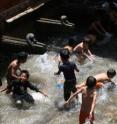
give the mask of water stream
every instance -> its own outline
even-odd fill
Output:
[[[30,106],[31,105],[27,105],[22,109],[18,110],[12,100],[10,95],[6,95],[5,93],[0,93],[0,124],[53,124],[78,124],[78,116],[80,108],[80,104],[68,111],[63,110],[59,110],[56,105],[56,103],[62,103],[63,99],[63,92],[62,87],[58,87],[57,84],[59,82],[63,82],[64,80],[63,75],[57,76],[54,75],[54,72],[56,72],[58,68],[58,62],[56,58],[57,54],[56,52],[52,51],[51,51],[41,55],[30,55],[27,62],[23,65],[22,64],[22,68],[29,70],[30,74],[30,81],[34,83],[36,85],[42,90],[47,92],[49,96],[49,98],[47,98],[32,91],[29,91],[33,96],[35,99],[35,104]],[[95,110],[95,117],[96,119],[95,124],[117,124],[117,86],[114,90],[110,91],[109,92],[106,88],[101,90],[99,94],[100,94],[97,100],[97,104]],[[115,59],[103,57],[96,55],[96,59],[95,59],[94,63],[90,63],[87,59],[83,65],[80,65],[77,61],[75,57],[70,58],[77,64],[77,65],[80,71],[79,73],[76,73],[77,81],[77,83],[81,83],[80,82],[85,80],[88,76],[97,74],[102,72],[106,72],[109,68],[113,68],[116,69],[117,67],[117,63]],[[117,78],[116,77],[112,80],[116,82],[117,82]],[[3,76],[3,81],[6,82],[6,80]]]

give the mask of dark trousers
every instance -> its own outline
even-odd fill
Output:
[[[13,79],[8,77],[7,77],[7,89],[6,93],[10,93],[12,90],[12,85]]]
[[[32,104],[34,103],[34,99],[33,98],[30,94],[26,93],[20,95],[18,94],[14,94],[13,97],[15,100],[15,101],[20,100],[23,102],[23,100],[24,100],[29,103],[33,103]]]
[[[64,100],[66,101],[70,98],[71,92],[75,93],[77,91],[76,84],[76,80],[71,80],[69,81],[65,81],[64,86]]]

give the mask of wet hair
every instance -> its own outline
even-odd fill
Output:
[[[28,71],[26,70],[21,70],[21,74],[20,75],[24,73],[26,74],[27,78],[29,78],[29,76],[30,76]]]
[[[96,86],[96,80],[93,76],[89,76],[86,81],[86,86],[90,89]]]
[[[70,46],[73,46],[75,44],[75,40],[71,38],[70,38],[68,42],[69,47]]]
[[[60,57],[63,59],[67,60],[69,57],[70,53],[68,49],[62,49],[60,52]]]
[[[85,36],[83,39],[83,43],[85,43],[90,44],[91,40],[88,36]]]
[[[28,55],[26,52],[20,52],[19,54],[18,52],[17,59],[20,61],[25,61],[27,59]]]
[[[107,72],[107,76],[112,78],[116,75],[116,71],[113,69],[109,69]]]

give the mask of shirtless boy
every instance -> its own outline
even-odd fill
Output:
[[[97,94],[95,87],[96,85],[96,79],[94,77],[90,76],[89,76],[86,81],[86,85],[82,87],[78,90],[66,101],[64,105],[67,106],[65,105],[69,105],[68,104],[72,98],[74,98],[77,94],[82,93],[82,102],[80,111],[79,120],[79,124],[84,124],[87,118],[88,120],[89,118],[90,124],[93,124],[94,118],[94,110],[96,102]]]
[[[81,43],[80,43],[75,47],[74,47],[73,51],[77,53],[78,55],[78,61],[81,63],[83,63],[84,59],[87,58],[91,61],[93,62],[94,58],[94,57],[90,50],[89,49],[89,45],[90,39],[88,37],[84,37],[84,38]]]
[[[96,79],[97,83],[96,84],[97,89],[98,88],[102,87],[105,83],[111,82],[113,85],[114,83],[113,81],[112,83],[112,78],[116,75],[116,71],[113,69],[109,69],[108,68],[107,73],[101,73],[94,76]],[[76,87],[79,88],[86,85],[86,83],[84,82],[82,83],[77,85]]]
[[[17,74],[18,69],[20,71],[21,71],[20,66],[21,64],[26,62],[27,58],[28,55],[24,52],[20,52],[17,57],[16,59],[15,59],[9,64],[7,72],[7,92],[5,93],[9,93],[11,89],[11,84],[13,80],[20,79],[20,78]]]

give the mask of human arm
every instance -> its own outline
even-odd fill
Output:
[[[0,92],[3,92],[9,90],[10,86],[11,87],[11,91],[13,91],[14,88],[17,90],[16,88],[19,88],[21,83],[19,83],[19,80],[15,80],[11,81],[11,83],[5,87],[4,86],[4,90],[3,88]]]
[[[37,91],[35,92],[39,92],[45,96],[49,96],[44,92],[40,91],[37,87],[32,84],[28,82],[28,87],[32,90]]]
[[[57,71],[59,72],[54,72],[54,75],[60,75],[60,70]]]
[[[74,47],[73,51],[79,51],[80,48],[81,50],[80,45],[81,44],[78,44]]]
[[[79,70],[77,66],[76,65],[75,63],[74,67],[75,65],[75,69],[78,73],[79,71]]]
[[[62,68],[59,62],[58,68],[59,68],[58,72],[55,72],[54,75],[60,75],[60,74],[62,70],[61,71]]]
[[[9,88],[6,87],[0,91],[1,92],[3,92],[7,90]]]
[[[96,103],[97,94],[96,90],[93,94],[93,99],[90,112],[89,115],[89,119],[93,118],[92,117],[92,114],[94,110]]]
[[[49,97],[48,96],[46,93],[39,90],[38,92],[39,92],[45,96],[45,97]]]
[[[94,56],[88,48],[88,52],[86,53],[85,51],[84,54],[90,61],[92,61],[94,60]]]
[[[69,99],[65,102],[64,106],[67,106],[74,97],[81,92],[82,92],[82,88],[80,88],[80,89],[75,92],[75,93],[71,95]]]
[[[77,84],[76,87],[77,89],[81,89],[79,88],[86,86],[86,82],[82,82],[81,84]]]

